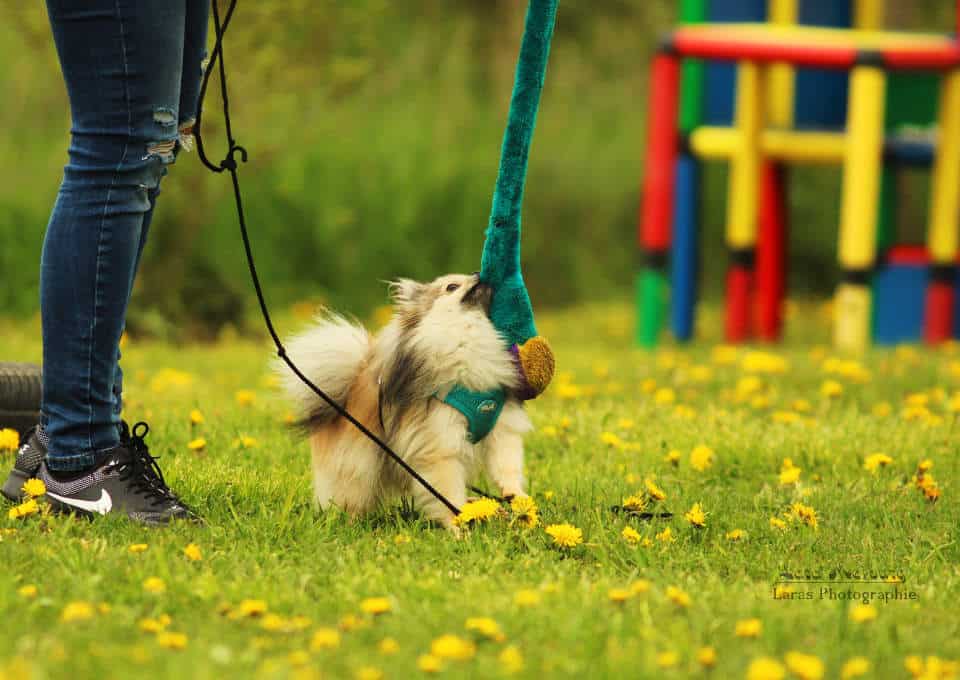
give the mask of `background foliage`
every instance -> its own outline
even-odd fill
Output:
[[[515,0],[419,0],[415,2],[294,0],[281,3],[241,3],[227,49],[238,138],[252,153],[243,171],[256,254],[272,303],[319,299],[361,315],[384,300],[382,280],[401,275],[428,278],[445,271],[477,269],[526,2]],[[633,248],[647,98],[646,66],[657,35],[671,24],[675,2],[667,0],[563,0],[532,160],[525,206],[525,270],[536,303],[547,306],[630,295],[635,257]],[[69,113],[43,5],[0,0],[0,89],[2,93],[0,149],[0,307],[5,315],[33,315],[37,310],[38,262],[43,232],[65,160]],[[251,300],[227,182],[206,174],[194,157],[183,156],[166,182],[131,311],[131,329],[164,334],[207,334],[226,322],[238,323]],[[805,290],[828,290],[833,264],[839,175],[834,170],[814,169],[795,174],[793,204],[794,284]],[[722,246],[722,170],[709,173],[705,277],[716,282],[725,261]],[[890,8],[897,24],[932,28],[952,26],[947,2],[917,1]],[[222,138],[214,97],[205,131],[212,149]]]

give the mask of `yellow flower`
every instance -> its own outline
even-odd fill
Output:
[[[260,627],[266,631],[275,632],[284,631],[287,627],[287,621],[282,617],[273,613],[268,613],[260,620]]]
[[[400,545],[410,543],[412,539],[409,535],[405,534],[397,534],[394,538],[394,544]]]
[[[621,449],[624,445],[624,443],[619,436],[611,432],[606,431],[600,434],[601,442],[613,448]]]
[[[890,415],[892,411],[892,407],[889,402],[883,401],[884,402],[879,402],[872,407],[872,414],[876,417],[886,417]]]
[[[569,524],[566,523],[562,524],[557,524],[546,527],[545,532],[552,537],[554,545],[567,549],[576,547],[582,543],[583,539],[581,530]]]
[[[762,622],[756,618],[742,620],[737,622],[735,628],[735,634],[737,637],[752,638],[758,638],[762,631]]]
[[[146,618],[141,620],[138,624],[139,629],[143,632],[150,633],[158,633],[163,631],[170,622],[169,616],[162,619]]]
[[[33,585],[25,585],[20,587],[17,591],[20,596],[27,599],[32,599],[38,594],[38,590],[37,586]]]
[[[635,595],[647,593],[650,589],[651,585],[649,581],[644,579],[639,579],[630,584],[629,589],[631,593]]]
[[[379,652],[382,654],[388,655],[396,653],[400,648],[399,644],[393,637],[386,637],[379,642],[378,647]]]
[[[522,589],[515,594],[514,599],[515,604],[519,606],[535,606],[541,602],[541,595],[538,591],[530,589]]]
[[[625,526],[621,533],[622,538],[630,545],[635,545],[639,543],[641,539],[641,536],[636,530],[629,526]]]
[[[752,351],[746,354],[741,361],[741,368],[744,372],[751,373],[769,373],[773,374],[786,372],[789,368],[789,364],[784,358],[768,352]]]
[[[849,613],[850,620],[857,623],[862,623],[872,621],[877,618],[878,613],[875,607],[870,604],[856,604],[851,607]]]
[[[335,628],[323,627],[316,630],[312,637],[310,645],[311,650],[316,651],[327,649],[332,649],[338,647],[340,643],[340,634]]]
[[[435,639],[431,644],[430,653],[440,659],[463,660],[467,660],[475,656],[476,648],[473,642],[451,634],[445,634]]]
[[[358,669],[355,675],[356,680],[382,680],[384,674],[377,668],[369,666],[365,666]]]
[[[288,653],[287,660],[291,666],[299,667],[306,666],[310,661],[310,657],[308,653],[302,650],[295,650]]]
[[[524,669],[524,659],[519,649],[513,645],[509,645],[502,650],[498,657],[501,665],[505,673],[510,674],[518,673]]]
[[[388,598],[384,597],[375,597],[365,599],[360,603],[361,610],[365,613],[375,615],[379,615],[390,611],[392,607]]]
[[[527,528],[531,528],[535,527],[539,524],[538,509],[532,498],[528,496],[516,496],[510,501],[511,509],[515,520]]]
[[[681,458],[681,453],[677,450],[671,450],[664,456],[664,461],[676,467],[678,466]]]
[[[505,639],[505,635],[496,621],[487,617],[471,617],[466,620],[464,628],[468,631],[475,632],[485,637],[495,641],[500,642]]]
[[[704,471],[713,465],[714,459],[714,451],[706,445],[701,444],[695,447],[692,451],[690,457],[690,463],[693,468],[699,471]]]
[[[716,364],[721,365],[730,365],[736,363],[738,351],[736,347],[728,345],[718,345],[713,348],[711,352],[711,361]]]
[[[542,434],[547,437],[554,438],[558,436],[558,431],[556,427],[552,425],[547,425],[540,429]]]
[[[824,664],[817,656],[804,654],[794,651],[790,651],[785,656],[786,667],[801,680],[821,680],[824,673]]]
[[[128,548],[128,552],[132,554],[136,554],[145,552],[149,548],[148,544],[142,543],[135,544],[131,544]]]
[[[555,392],[560,399],[576,399],[582,396],[583,392],[582,388],[571,383],[560,382],[555,388]]]
[[[784,460],[784,464],[779,474],[779,482],[781,486],[787,486],[795,484],[798,482],[801,472],[801,468],[793,466],[789,458]]]
[[[622,603],[629,599],[632,595],[630,590],[623,588],[615,588],[608,591],[608,599],[613,602],[618,603]]]
[[[711,646],[707,646],[699,649],[697,653],[697,660],[700,665],[706,668],[712,668],[716,663],[716,650]]]
[[[793,410],[800,413],[804,413],[808,412],[812,409],[812,405],[808,400],[804,399],[798,399],[793,402],[792,406]]]
[[[802,419],[800,414],[792,411],[781,411],[774,411],[771,415],[774,422],[783,423],[793,423],[800,422]]]
[[[198,451],[202,450],[207,446],[207,442],[205,438],[200,437],[192,440],[187,444],[188,449],[194,451]]]
[[[254,403],[256,396],[254,392],[250,390],[244,389],[245,390],[240,390],[235,393],[235,399],[238,405],[243,406],[249,406]]]
[[[695,503],[688,512],[684,513],[684,518],[692,525],[699,528],[705,527],[706,519],[706,513],[703,511],[700,503]]]
[[[255,438],[245,435],[241,435],[235,439],[233,443],[234,448],[254,448],[258,446],[258,442]]]
[[[16,430],[8,428],[2,428],[0,431],[0,452],[5,451],[16,451],[20,445],[20,441],[19,434]]]
[[[645,511],[648,505],[647,498],[641,494],[635,494],[637,495],[632,495],[623,500],[622,505],[623,509],[629,512],[638,513]]]
[[[745,532],[741,529],[735,529],[726,533],[726,538],[731,541],[739,541],[745,537]]]
[[[649,477],[644,480],[646,490],[651,499],[655,501],[661,501],[666,500],[667,496],[665,492],[657,486],[653,478]]]
[[[676,605],[683,608],[689,607],[691,603],[691,598],[686,592],[679,588],[674,586],[668,586],[665,593],[667,598]]]
[[[60,617],[61,622],[67,623],[88,620],[94,617],[94,608],[91,603],[84,601],[74,601],[66,605],[62,611]]]
[[[797,502],[791,506],[791,511],[792,515],[806,524],[814,528],[818,528],[818,519],[815,511],[813,507]]]
[[[148,577],[143,583],[143,589],[150,593],[159,594],[165,592],[166,588],[165,582],[161,579],[157,577]]]
[[[783,680],[786,674],[785,668],[775,659],[767,657],[760,657],[752,661],[748,668],[746,676],[747,680]]]
[[[35,499],[31,498],[25,502],[12,508],[8,512],[8,517],[11,519],[17,519],[26,517],[31,515],[36,514],[40,511],[39,505]]]
[[[202,413],[197,409],[191,409],[189,416],[190,423],[193,425],[198,425],[204,423],[205,419]]]
[[[834,380],[825,380],[820,387],[820,391],[821,395],[828,398],[832,398],[840,396],[843,392],[843,386],[838,382]]]
[[[237,612],[240,617],[256,617],[261,616],[267,612],[268,606],[264,600],[252,599],[245,599],[238,604]]]
[[[865,657],[860,656],[853,657],[844,663],[841,669],[841,680],[850,680],[865,675],[869,672],[871,664]]]
[[[456,517],[455,522],[461,526],[466,526],[472,523],[478,523],[483,522],[496,515],[500,508],[499,504],[496,500],[489,498],[480,498],[480,499],[466,503],[461,508],[460,514]]]
[[[865,469],[871,472],[876,472],[881,467],[885,467],[892,463],[893,459],[889,456],[883,453],[875,453],[866,457],[864,465]]]
[[[162,393],[167,391],[171,388],[184,388],[190,386],[193,381],[193,376],[186,372],[168,368],[164,368],[157,372],[150,382],[150,390],[157,393]]]
[[[190,543],[184,548],[183,552],[186,558],[192,561],[198,561],[202,560],[202,554],[200,548],[195,543]]]
[[[771,527],[775,529],[784,530],[788,527],[785,521],[779,518],[775,517],[771,517],[769,521]]]
[[[32,498],[37,498],[44,495],[46,492],[46,488],[44,483],[41,479],[35,478],[28,479],[23,485],[21,489],[23,493]]]
[[[441,659],[431,654],[423,654],[418,657],[417,666],[419,670],[425,673],[436,673],[441,671],[443,667]]]
[[[670,651],[664,651],[657,654],[655,658],[656,664],[662,668],[670,668],[677,665],[679,658],[676,652]]]
[[[665,387],[657,390],[654,394],[654,401],[658,404],[669,404],[675,402],[675,394],[673,389]]]
[[[157,635],[157,642],[159,646],[167,649],[182,650],[187,646],[188,639],[186,635],[182,633],[168,632],[162,632]]]
[[[669,543],[675,540],[672,534],[672,530],[669,526],[664,528],[661,532],[655,534],[655,538],[660,541],[665,543]]]

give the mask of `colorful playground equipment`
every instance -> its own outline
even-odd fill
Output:
[[[840,164],[843,170],[838,252],[842,276],[835,298],[835,343],[839,348],[860,350],[874,340],[885,343],[920,339],[935,343],[960,335],[958,235],[960,220],[960,45],[953,36],[882,31],[881,0],[681,0],[681,25],[666,38],[653,61],[646,164],[638,235],[644,258],[637,284],[639,344],[655,346],[664,322],[669,290],[672,332],[679,341],[692,337],[696,300],[701,162],[718,159],[729,163],[726,232],[730,261],[726,281],[725,337],[735,343],[754,336],[773,342],[781,336],[786,267],[788,165],[803,163]],[[895,244],[896,175],[903,167],[933,167],[925,249]]]

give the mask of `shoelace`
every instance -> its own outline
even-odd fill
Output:
[[[149,431],[149,424],[139,420],[133,427],[128,429],[125,422],[122,427],[128,434],[128,447],[132,455],[132,463],[130,474],[133,479],[133,486],[158,498],[179,502],[179,498],[168,488],[158,463],[159,456],[155,457],[150,454],[145,438]]]

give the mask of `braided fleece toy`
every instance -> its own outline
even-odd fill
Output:
[[[492,286],[493,292],[489,315],[494,325],[510,345],[522,378],[519,396],[522,400],[534,398],[545,390],[552,378],[555,364],[553,354],[545,339],[537,335],[530,298],[522,277],[520,260],[521,208],[528,160],[555,22],[558,0],[530,0],[516,73],[507,126],[504,135],[499,169],[481,262],[480,280]]]

